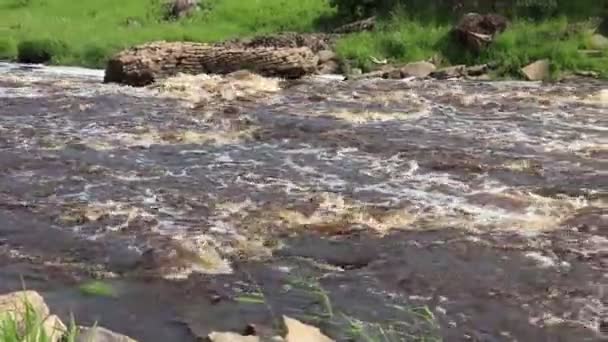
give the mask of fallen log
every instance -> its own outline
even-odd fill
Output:
[[[155,42],[134,47],[121,52],[109,60],[105,72],[105,82],[121,83],[136,86],[144,86],[152,83],[156,80],[169,77],[179,73],[194,74],[225,74],[244,69],[269,77],[296,78],[315,72],[318,62],[318,58],[308,47],[288,48],[270,48],[266,47],[250,48],[226,47],[187,42]]]

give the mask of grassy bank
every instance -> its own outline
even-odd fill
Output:
[[[431,59],[443,65],[466,64],[479,64],[493,62],[499,63],[498,73],[502,75],[517,75],[520,68],[536,60],[547,58],[551,60],[554,74],[567,71],[594,71],[608,78],[608,51],[604,48],[602,56],[590,56],[581,51],[597,49],[592,42],[593,22],[573,22],[564,17],[538,22],[532,22],[524,20],[517,21],[485,51],[477,56],[469,53],[454,43],[449,34],[452,25],[442,23],[425,23],[399,18],[395,18],[385,23],[381,29],[375,32],[358,33],[342,39],[337,46],[338,53],[344,58],[365,69],[373,68],[370,56],[380,59],[386,58],[393,62],[406,62]]]
[[[163,21],[162,0],[106,0],[102,1],[44,0],[2,0],[0,4],[0,59],[11,59],[17,57],[19,45],[29,41],[37,45],[46,44],[53,53],[53,63],[72,65],[101,66],[107,56],[128,46],[154,40],[186,40],[208,42],[258,33],[275,32],[284,30],[311,31],[317,18],[328,14],[331,10],[325,0],[298,0],[296,6],[292,6],[290,0],[219,0],[205,1],[209,9],[200,11],[191,17],[177,22]]]
[[[288,30],[306,32],[318,30],[318,23],[336,13],[329,0],[212,0],[204,1],[204,9],[189,18],[176,22],[163,20],[162,4],[165,0],[115,0],[93,1],[51,0],[5,0],[0,3],[0,59],[14,60],[19,55],[48,55],[55,64],[102,67],[109,56],[126,47],[153,40],[182,40],[212,42],[237,37]],[[339,41],[337,48],[339,55],[353,66],[368,70],[374,67],[371,57],[397,62],[405,62],[432,59],[442,65],[499,62],[499,74],[515,75],[521,66],[538,59],[550,58],[556,74],[562,71],[595,71],[608,78],[608,54],[605,50],[594,58],[579,51],[597,48],[591,44],[590,28],[579,21],[576,25],[564,17],[535,22],[518,20],[486,51],[480,55],[471,55],[454,44],[449,37],[450,23],[431,19],[417,20],[401,15],[384,20],[377,31],[350,35]]]

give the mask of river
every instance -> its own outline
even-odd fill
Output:
[[[40,291],[63,319],[72,313],[81,324],[97,323],[143,341],[191,341],[214,330],[243,331],[248,324],[267,332],[283,313],[313,324],[337,340],[366,340],[357,331],[389,336],[388,341],[601,341],[608,337],[608,109],[606,81],[576,80],[557,83],[408,80],[404,81],[309,79],[283,84],[281,90],[254,97],[209,100],[195,105],[160,93],[156,88],[134,88],[102,83],[103,72],[76,68],[30,67],[0,63],[0,292],[27,287]],[[77,286],[92,279],[101,279],[116,288],[116,297],[85,296]]]

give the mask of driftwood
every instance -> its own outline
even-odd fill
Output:
[[[197,43],[183,42],[155,42],[136,47],[120,52],[108,62],[105,74],[105,82],[111,82],[122,83],[135,86],[142,86],[152,83],[156,80],[168,77],[179,73],[196,74],[204,73],[215,74],[225,74],[240,70],[246,69],[264,76],[273,76],[287,78],[298,78],[316,71],[318,58],[308,47],[290,48],[244,48],[215,46]]]

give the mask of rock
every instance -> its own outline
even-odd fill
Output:
[[[431,73],[430,76],[437,79],[446,79],[462,77],[466,75],[466,66],[464,65],[455,65],[457,66],[452,66],[439,69]]]
[[[550,76],[550,61],[546,59],[542,59],[530,64],[520,70],[527,80],[532,81],[539,81],[548,79]]]
[[[208,337],[209,342],[259,342],[260,338],[257,336],[244,336],[236,333],[228,332],[212,332]]]
[[[409,77],[416,77],[423,78],[429,76],[432,72],[436,70],[436,66],[431,63],[423,61],[417,62],[409,63],[404,66],[400,68],[401,76],[402,78]]]
[[[334,74],[339,73],[341,68],[339,63],[334,61],[328,61],[318,67],[318,74]]]
[[[464,16],[453,30],[454,35],[459,42],[470,51],[479,52],[484,49],[493,42],[494,38],[499,34],[505,31],[509,24],[509,21],[503,16],[495,14],[490,14],[484,15],[473,13],[471,13]]]
[[[136,86],[145,86],[158,80],[182,73],[187,74],[227,74],[239,70],[246,69],[264,76],[272,76],[288,78],[298,78],[316,71],[319,58],[307,47],[293,48],[229,48],[189,42],[155,42],[131,48],[121,52],[110,59],[106,67],[104,81],[109,82],[121,83]]]
[[[13,315],[16,317],[22,316],[26,311],[27,305],[30,305],[33,310],[38,316],[45,317],[49,316],[49,309],[41,295],[35,291],[20,291],[2,295],[0,297],[0,312]]]
[[[157,241],[151,241],[152,246],[145,251],[143,253],[135,268],[135,273],[143,276],[156,277],[161,277],[167,279],[185,279],[193,273],[210,274],[226,274],[232,272],[228,262],[224,260],[214,247],[210,245],[189,240],[169,239],[164,239]]]
[[[358,32],[374,30],[376,25],[376,17],[372,17],[365,19],[350,23],[339,27],[332,32],[341,34]]]
[[[363,75],[363,73],[362,69],[358,68],[352,68],[349,75],[352,76],[359,76]]]
[[[174,0],[167,4],[167,12],[165,18],[168,19],[177,19],[185,17],[195,12],[198,8],[198,0]]]
[[[400,79],[402,78],[402,74],[400,69],[396,68],[394,68],[383,72],[382,74],[382,78],[391,79]]]
[[[127,336],[119,334],[102,327],[80,327],[78,336],[76,338],[76,342],[137,342],[137,341]]]
[[[317,56],[320,64],[322,64],[330,61],[334,61],[338,58],[337,57],[336,53],[330,50],[322,50],[317,53]]]
[[[57,316],[53,315],[50,316],[50,311],[43,298],[40,294],[34,291],[19,291],[0,296],[0,315],[10,315],[20,326],[23,330],[23,320],[28,307],[35,313],[36,319],[45,320],[41,322],[44,329],[45,333],[49,338],[51,342],[59,341],[66,330],[65,326]]]
[[[304,324],[297,320],[290,318],[286,316],[283,316],[283,319],[287,332],[285,339],[286,342],[333,342],[333,340],[321,333],[321,332],[318,328],[314,327]]]
[[[593,34],[590,38],[589,44],[591,49],[601,50],[608,49],[608,38],[603,35],[596,33],[597,34]]]
[[[481,64],[483,65],[478,65],[466,67],[465,72],[466,76],[481,76],[487,73],[490,69],[489,65],[487,64]]]
[[[588,100],[595,103],[608,105],[608,89],[603,89],[593,94],[588,97]]]

